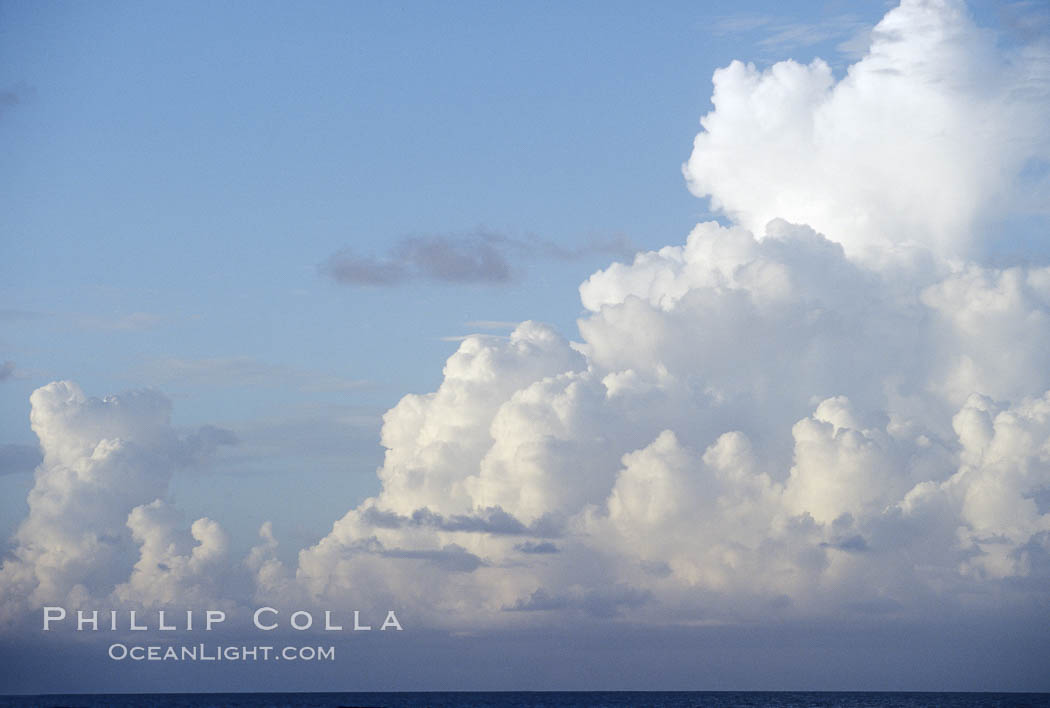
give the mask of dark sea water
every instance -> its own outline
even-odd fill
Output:
[[[479,707],[484,708],[565,708],[574,707],[731,708],[744,707],[767,708],[971,708],[1050,707],[1050,694],[993,693],[758,692],[421,692],[388,693],[127,694],[97,695],[67,695],[0,697],[0,706],[43,708],[54,706],[89,708],[115,707],[197,708],[220,707],[322,708],[378,706],[390,708],[406,708],[420,706],[435,708]]]

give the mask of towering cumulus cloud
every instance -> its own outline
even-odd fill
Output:
[[[188,602],[199,598],[201,587],[211,582],[208,565],[214,565],[226,548],[223,533],[215,522],[200,518],[191,529],[197,544],[182,563],[177,548],[193,545],[177,533],[178,513],[164,501],[173,470],[196,462],[219,444],[232,442],[229,432],[207,427],[188,437],[179,437],[170,425],[170,402],[155,391],[134,392],[104,399],[88,398],[76,384],[57,381],[35,391],[31,397],[31,424],[42,445],[43,461],[36,471],[36,482],[28,497],[29,514],[16,532],[14,554],[0,567],[0,620],[14,621],[28,608],[52,603],[74,607],[109,596],[148,605],[158,602]],[[134,562],[136,544],[140,548],[141,560]],[[202,594],[213,597],[212,588]]]
[[[309,594],[329,601],[378,588],[431,618],[496,622],[563,620],[565,613],[686,621],[882,612],[914,616],[987,610],[1010,594],[1018,608],[1039,600],[1042,584],[1013,581],[1045,577],[1050,546],[1050,439],[1046,413],[1050,368],[1050,268],[992,268],[964,260],[991,241],[1012,236],[990,230],[1007,216],[1026,170],[1047,160],[1047,45],[1000,50],[994,36],[976,27],[961,2],[907,1],[875,27],[870,52],[837,81],[826,63],[781,62],[764,71],[737,62],[714,73],[714,110],[705,117],[684,172],[691,188],[725,213],[735,225],[700,224],[681,245],[642,254],[592,275],[579,289],[588,314],[579,321],[580,342],[570,343],[536,322],[523,324],[507,341],[469,338],[447,364],[444,384],[432,395],[407,397],[385,417],[383,491],[346,515],[319,544],[301,552],[295,577]]]
[[[1019,169],[1031,160],[1045,161],[1050,153],[1050,137],[1046,128],[1047,83],[1050,72],[1045,43],[1008,52],[997,51],[994,36],[973,26],[962,3],[951,0],[905,1],[875,28],[869,54],[849,69],[845,79],[836,82],[828,65],[819,59],[806,67],[788,60],[765,71],[737,62],[714,73],[714,111],[705,116],[684,173],[694,194],[711,196],[714,205],[757,235],[773,217],[804,223],[842,244],[852,257],[893,243],[916,242],[953,255],[965,255],[982,220],[997,216],[1012,203]]]
[[[744,622],[770,618],[951,617],[1004,611],[1027,617],[1050,597],[1050,267],[991,267],[966,258],[1011,235],[993,227],[1008,222],[1017,191],[1046,189],[1031,166],[1046,165],[1050,52],[1045,41],[1006,50],[974,25],[961,2],[907,0],[876,27],[870,52],[838,81],[825,63],[781,62],[765,70],[736,62],[714,75],[714,101],[684,171],[690,187],[727,215],[730,225],[700,223],[682,244],[643,253],[591,275],[580,287],[579,341],[568,341],[545,325],[526,321],[507,338],[470,337],[448,361],[437,392],[406,396],[384,416],[381,492],[348,512],[321,541],[300,551],[295,568],[282,563],[269,525],[247,561],[256,602],[290,599],[333,607],[398,607],[419,626],[497,626],[611,617],[654,622]],[[154,399],[133,400],[151,413],[125,418],[62,383],[34,393],[34,425],[46,452],[14,559],[3,566],[4,597],[38,602],[63,593],[113,593],[145,604],[210,592],[207,569],[225,552],[225,536],[207,519],[192,525],[196,547],[171,551],[172,513],[162,501],[174,445]],[[141,548],[138,564],[115,562],[108,540],[127,537]]]

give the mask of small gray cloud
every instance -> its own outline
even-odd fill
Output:
[[[582,591],[563,593],[552,593],[543,588],[538,589],[527,598],[521,599],[512,606],[503,608],[505,611],[524,612],[569,610],[578,610],[593,617],[606,618],[617,616],[624,610],[640,607],[649,601],[652,596],[650,592],[636,589],[621,583],[609,586]]]
[[[520,544],[515,545],[515,549],[522,553],[531,554],[552,554],[559,553],[560,549],[552,542],[542,542],[538,543],[527,541]]]
[[[425,508],[417,510],[412,514],[412,525],[432,526],[445,531],[455,531],[487,533],[501,535],[520,535],[529,531],[522,523],[499,507],[490,507],[473,516],[465,515],[455,515],[448,517],[444,517]]]
[[[640,564],[641,569],[648,574],[657,577],[664,578],[669,577],[672,573],[672,569],[668,563],[661,561],[642,561]]]
[[[39,446],[23,444],[5,444],[0,446],[0,475],[15,474],[25,472],[31,472],[42,462],[43,458]]]
[[[180,440],[179,454],[186,464],[202,463],[209,458],[222,446],[236,446],[239,442],[238,436],[230,430],[210,425],[205,425]]]
[[[406,266],[392,261],[357,255],[347,248],[333,254],[321,267],[321,271],[338,282],[350,284],[380,286],[393,285],[408,279],[409,273]]]
[[[444,546],[439,550],[415,550],[397,549],[383,550],[379,551],[379,555],[389,558],[399,558],[424,560],[450,572],[464,572],[469,573],[486,564],[482,559],[456,544],[449,544]]]
[[[496,535],[547,537],[556,537],[562,534],[562,525],[558,520],[546,515],[527,526],[499,506],[484,508],[473,515],[460,515],[444,516],[425,507],[415,510],[409,517],[369,506],[362,514],[364,520],[373,526],[380,528],[424,527],[449,532],[484,533]]]
[[[511,280],[511,267],[499,245],[500,238],[489,234],[476,234],[464,237],[424,236],[407,237],[398,241],[384,257],[362,256],[346,248],[334,254],[320,267],[324,273],[341,283],[360,285],[387,286],[410,280],[425,280],[462,283],[502,283]]]
[[[837,539],[829,543],[822,543],[821,547],[829,547],[844,551],[857,553],[869,551],[869,546],[865,538],[858,534],[843,538]]]
[[[4,381],[14,376],[15,370],[15,362],[6,359],[0,366],[0,381]]]
[[[393,249],[393,256],[397,261],[406,263],[425,278],[448,282],[505,282],[511,279],[511,267],[500,245],[506,242],[504,238],[491,234],[481,233],[477,235],[461,238],[435,236],[425,237],[411,237],[404,239]]]
[[[410,281],[425,281],[449,283],[503,284],[514,280],[517,269],[514,264],[527,260],[573,260],[599,253],[627,256],[635,251],[627,239],[595,240],[581,247],[567,248],[553,242],[535,237],[513,238],[484,230],[479,230],[471,234],[450,236],[440,235],[410,236],[399,239],[383,256],[361,254],[349,249],[343,249],[331,255],[320,267],[321,273],[341,283],[354,285],[391,286]]]
[[[20,82],[11,88],[0,90],[0,116],[12,109],[34,98],[36,94],[35,88],[24,83],[24,82]]]

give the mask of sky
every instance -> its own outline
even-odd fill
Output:
[[[806,3],[404,3],[0,3],[0,488],[1,691],[168,690],[187,677],[210,689],[720,688],[1050,690],[1045,618],[1050,606],[1050,130],[1050,13],[1042,2],[914,0]],[[39,631],[41,608],[225,608],[240,621],[261,605],[382,615],[396,608],[405,632],[337,640],[357,656],[329,666],[131,666],[105,658],[109,638]]]

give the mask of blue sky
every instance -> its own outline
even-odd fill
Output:
[[[908,632],[910,617],[938,616],[915,631],[934,648],[938,624],[966,616],[965,598],[1001,598],[1004,624],[987,604],[959,632],[994,643],[1045,607],[1045,590],[1033,590],[1050,571],[1050,483],[1036,474],[1009,477],[1017,497],[987,509],[967,497],[955,519],[921,495],[1010,466],[988,455],[991,422],[1024,420],[1028,438],[995,429],[1022,469],[1046,466],[1018,440],[1039,440],[1037,399],[1050,386],[1046,7],[1034,2],[974,1],[957,34],[937,35],[914,9],[900,35],[885,32],[888,62],[946,45],[929,87],[906,62],[882,105],[843,91],[829,131],[808,143],[785,117],[804,110],[830,64],[829,87],[868,52],[872,29],[895,4],[882,0],[795,2],[287,3],[0,2],[0,535],[9,538],[5,560],[30,547],[12,535],[28,515],[27,494],[56,468],[39,457],[29,395],[54,380],[74,380],[88,397],[152,388],[170,400],[173,433],[193,442],[210,435],[223,442],[165,477],[162,494],[188,523],[213,518],[229,533],[230,558],[248,553],[263,522],[272,521],[276,557],[300,581],[372,533],[379,559],[476,562],[477,575],[507,570],[496,601],[456,574],[412,578],[496,606],[492,645],[512,647],[560,686],[578,686],[555,666],[521,617],[564,611],[584,647],[636,610],[660,625],[681,651],[702,650],[715,661],[723,638],[683,627],[760,623],[787,606],[800,614],[768,625],[778,657],[751,687],[786,687],[797,670],[812,687],[847,688],[792,652],[813,628],[812,656],[870,630],[871,617],[893,614],[893,631]],[[780,506],[755,504],[762,519],[776,519],[770,541],[750,549],[799,566],[786,575],[811,577],[816,554],[833,580],[767,593],[750,604],[715,567],[751,568],[735,555],[751,531],[733,526],[741,515],[708,510],[728,539],[717,556],[652,556],[631,545],[647,534],[610,526],[634,493],[670,474],[671,500],[689,497],[691,480],[730,462],[776,489]],[[1031,651],[969,676],[949,657],[923,680],[899,667],[896,687],[1046,687]],[[413,687],[457,688],[456,657],[487,655],[483,642],[456,649],[459,638],[418,606],[416,622],[449,666],[415,675]],[[680,247],[699,222],[748,225],[787,193],[801,206],[765,239],[712,228]],[[971,219],[949,236],[923,233],[928,221],[911,215],[945,196]],[[844,665],[854,667],[861,687],[879,688],[879,658],[895,640],[877,637]],[[535,576],[518,576],[541,540],[554,550]],[[886,140],[867,155],[864,141],[835,143],[853,129]],[[545,522],[565,524],[527,543],[506,540]],[[126,424],[131,440],[154,440],[153,423]],[[100,513],[114,517],[130,550],[128,507]],[[603,683],[617,683],[599,653],[587,660]],[[711,124],[695,146],[701,116],[755,114]],[[667,669],[670,684],[687,688],[690,666]],[[928,589],[950,576],[950,607]],[[893,514],[929,513],[913,526],[894,526]],[[540,327],[515,331],[524,319],[547,323],[577,348]],[[997,510],[1032,521],[1021,529],[1004,527]],[[512,524],[476,540],[461,528]],[[27,642],[27,676],[46,643]],[[863,199],[896,218],[866,219]],[[940,17],[952,2],[912,2]],[[722,72],[734,59],[755,63],[756,71]],[[154,403],[118,403],[150,419]],[[847,483],[806,469],[850,470]],[[859,235],[834,230],[856,216]]]

